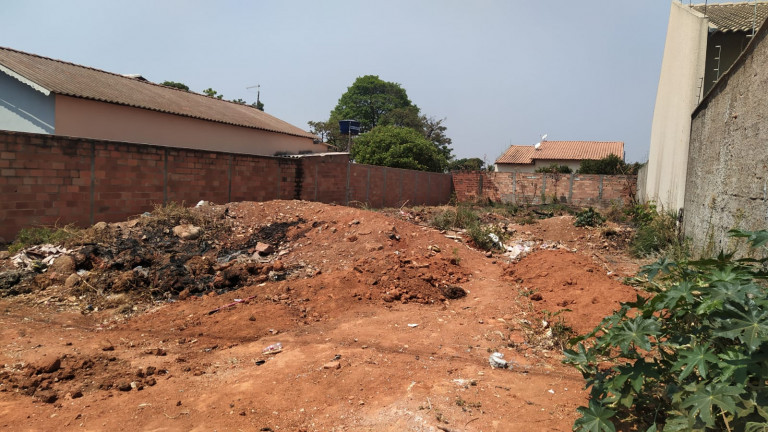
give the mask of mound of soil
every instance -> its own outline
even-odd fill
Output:
[[[635,300],[638,292],[635,288],[625,285],[602,266],[597,264],[589,256],[561,250],[541,250],[530,255],[513,265],[507,265],[504,271],[505,278],[515,282],[533,301],[535,308],[540,311],[547,311],[552,314],[562,311],[559,315],[579,334],[589,333],[604,317],[609,315],[619,307],[619,303]]]
[[[512,240],[536,240],[535,252],[517,262],[470,248],[466,242],[416,222],[361,209],[297,201],[274,201],[210,206],[93,227],[72,255],[74,265],[22,277],[7,276],[8,295],[0,300],[0,408],[3,428],[42,430],[78,429],[97,430],[231,430],[360,431],[517,430],[568,431],[586,397],[580,373],[561,364],[559,350],[528,338],[521,328],[565,307],[573,311],[560,314],[578,331],[588,330],[622,301],[634,298],[634,292],[606,272],[636,264],[617,248],[585,245],[583,236],[602,236],[602,230],[571,230],[572,218],[550,218],[543,229],[535,224],[513,228]],[[203,230],[185,239],[174,233],[175,226],[192,223]],[[500,351],[512,368],[492,369],[488,355]],[[539,244],[572,241],[567,250],[540,250]],[[0,260],[0,271],[10,269],[8,259]],[[549,237],[569,233],[566,239]]]

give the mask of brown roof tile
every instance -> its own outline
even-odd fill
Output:
[[[309,138],[316,138],[312,134],[275,117],[249,106],[221,100],[196,93],[168,87],[88,67],[23,52],[0,46],[0,65],[53,93],[134,107],[256,129]]]
[[[708,16],[711,25],[723,32],[733,32],[738,31],[751,32],[754,23],[756,26],[756,31],[768,17],[768,2],[757,2],[757,9],[754,1],[746,2],[711,4],[704,5],[704,4],[693,5],[692,8],[702,14]],[[757,10],[756,20],[755,18],[755,10]]]
[[[506,152],[496,160],[496,164],[533,164],[535,160],[598,160],[614,154],[624,159],[624,142],[572,141],[543,141],[537,151],[534,146],[522,146],[516,145],[510,146]]]

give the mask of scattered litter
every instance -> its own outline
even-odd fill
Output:
[[[258,360],[256,360],[255,363],[257,366],[261,366],[261,365],[265,364],[266,361],[262,359]]]
[[[489,358],[489,362],[492,368],[502,368],[502,369],[510,367],[509,363],[503,359],[504,354],[499,352],[493,352]]]
[[[197,208],[202,207],[207,205],[211,205],[212,203],[209,202],[204,200],[200,200],[195,206]]]
[[[553,389],[549,389],[548,391],[550,394],[554,394],[555,392]]]
[[[11,259],[14,265],[18,268],[29,269],[33,269],[40,266],[41,264],[45,267],[50,266],[57,257],[73,252],[68,249],[50,244],[44,244],[42,245],[38,245],[27,248],[14,255]]]
[[[489,233],[488,236],[492,241],[500,247],[500,248],[505,249],[505,245],[503,243],[495,233]]]
[[[266,355],[275,354],[281,352],[283,348],[281,343],[277,342],[268,346],[262,350],[262,354]]]
[[[413,323],[409,324],[408,323],[408,327],[409,327],[413,328],[418,327],[419,324]]]
[[[516,259],[521,258],[530,253],[533,249],[534,243],[530,241],[516,243],[510,246],[510,245],[505,246],[505,250],[507,251],[504,255],[512,259]]]
[[[221,306],[206,313],[209,315],[211,315],[222,310],[236,305],[239,303],[245,303],[257,297],[257,295],[254,295],[249,297],[245,299],[236,299],[231,303]]]

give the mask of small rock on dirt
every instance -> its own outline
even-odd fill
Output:
[[[442,292],[445,297],[449,299],[457,299],[465,297],[467,293],[464,289],[458,286],[454,285],[450,285],[443,288]]]
[[[10,256],[9,252],[7,251],[0,251],[0,260],[4,260],[9,258]]]
[[[66,278],[64,285],[67,290],[74,288],[79,282],[81,278],[77,273],[73,273]]]
[[[100,348],[103,351],[114,351],[114,346],[111,342],[107,341],[105,341],[101,343]]]
[[[173,233],[178,237],[184,240],[194,240],[199,238],[202,233],[202,228],[198,227],[191,224],[185,224],[181,225],[178,225],[173,228]]]
[[[323,369],[329,369],[336,370],[341,368],[341,365],[339,361],[332,361],[323,365]]]
[[[74,272],[76,268],[76,264],[74,258],[69,255],[62,255],[55,259],[49,268],[49,270],[61,275],[68,275]]]
[[[271,245],[265,243],[259,242],[258,241],[255,247],[255,251],[260,255],[269,255],[273,253],[274,253],[274,247]]]
[[[39,368],[38,371],[41,373],[51,373],[55,372],[60,369],[61,365],[61,360],[60,358],[56,358],[49,363]]]
[[[535,293],[530,296],[531,301],[532,300],[535,301],[539,301],[543,300],[543,296],[539,293]]]

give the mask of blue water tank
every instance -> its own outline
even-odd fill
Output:
[[[343,135],[358,135],[360,131],[360,125],[359,121],[353,120],[339,120],[340,133]]]

